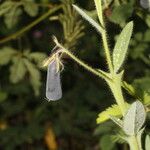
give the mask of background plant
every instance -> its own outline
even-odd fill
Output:
[[[2,65],[0,69],[0,89],[1,111],[1,133],[0,131],[1,145],[0,143],[2,149],[13,149],[26,147],[29,149],[52,149],[50,147],[64,149],[98,149],[99,146],[102,149],[119,149],[120,145],[111,141],[125,142],[116,136],[115,130],[118,134],[118,127],[109,121],[105,122],[109,126],[101,125],[96,127],[95,119],[98,111],[101,111],[108,106],[113,103],[114,99],[110,92],[106,92],[106,88],[105,83],[92,75],[85,72],[79,67],[65,56],[67,60],[65,63],[66,67],[62,77],[64,98],[58,103],[48,103],[44,100],[45,94],[45,72],[39,70],[39,62],[45,57],[45,53],[49,54],[53,45],[50,41],[51,35],[55,34],[65,47],[72,50],[72,45],[68,46],[64,35],[60,34],[63,30],[58,18],[64,13],[60,7],[61,2],[55,1],[49,3],[41,0],[31,2],[37,5],[38,2],[38,11],[35,17],[30,16],[24,9],[23,5],[17,6],[17,9],[21,9],[22,11],[21,15],[18,15],[18,23],[11,28],[6,27],[6,23],[4,21],[5,16],[2,16],[0,25],[1,47],[0,53],[2,53],[1,62],[2,58],[12,58],[8,59],[10,63],[6,65]],[[123,84],[132,96],[127,93],[124,95],[130,104],[135,100],[135,98],[145,102],[148,110],[149,100],[149,39],[149,14],[148,10],[141,7],[139,2],[131,1],[119,1],[105,1],[103,6],[105,19],[109,35],[109,45],[111,49],[113,48],[116,35],[120,33],[121,30],[125,25],[127,21],[134,20],[134,33],[132,36],[128,53],[127,65],[124,65],[125,70],[124,79],[128,82]],[[103,59],[104,54],[102,44],[97,44],[100,39],[98,35],[88,23],[84,22],[87,28],[83,31],[87,34],[76,42],[77,43],[73,53],[77,53],[78,56],[95,68],[105,69],[106,64]],[[20,60],[22,57],[26,60],[27,59],[41,75],[41,81],[39,82],[40,77],[36,81],[36,89],[39,94],[36,98],[32,91],[35,87],[33,83],[27,82],[31,79],[31,74],[27,68],[25,72],[21,77],[17,77],[15,84],[9,82],[11,68],[15,62]],[[95,7],[92,1],[76,1],[80,6],[91,11],[86,11],[86,13],[96,19]],[[37,53],[38,51],[43,58],[38,61],[29,57]],[[13,55],[6,57],[5,47],[9,47],[10,51],[14,53]],[[148,120],[145,133],[148,134],[149,128]],[[57,137],[57,142],[49,139],[55,136]],[[45,18],[52,14],[49,20]],[[96,136],[92,135],[94,128]],[[126,149],[126,143],[122,148]],[[21,53],[15,55],[16,51]],[[149,119],[149,114],[147,114],[147,120]],[[73,40],[69,43],[74,43],[75,40]],[[55,8],[60,11],[55,12]],[[100,142],[98,142],[97,138],[100,138]],[[76,24],[78,21],[72,21]],[[1,5],[5,2],[6,1],[2,1]],[[6,61],[3,59],[2,64]],[[146,139],[148,143],[148,135]],[[75,81],[72,84],[72,79]],[[122,132],[120,131],[119,137]],[[78,26],[83,26],[83,24]],[[22,30],[25,26],[26,28]]]

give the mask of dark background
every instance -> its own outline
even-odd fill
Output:
[[[78,0],[74,2],[70,0],[64,0],[60,1],[56,0],[11,0],[14,4],[2,5],[10,0],[2,0],[0,3],[0,149],[5,150],[87,150],[99,150],[97,149],[108,150],[127,149],[126,143],[122,146],[113,141],[120,142],[115,134],[119,129],[111,122],[107,122],[98,126],[96,120],[98,113],[102,111],[106,108],[115,103],[115,101],[105,82],[85,70],[69,58],[67,56],[62,60],[64,64],[64,69],[61,76],[63,95],[61,100],[53,102],[48,102],[45,97],[46,69],[39,67],[46,56],[50,55],[51,50],[54,46],[51,36],[55,35],[63,45],[70,50],[77,56],[95,68],[99,68],[107,70],[101,38],[94,28],[81,18],[72,10],[71,3],[74,3],[87,10],[93,18],[97,19],[93,0]],[[134,30],[128,53],[128,57],[124,66],[125,71],[124,80],[133,85],[136,89],[138,94],[141,96],[144,103],[150,103],[150,91],[149,87],[150,83],[150,13],[148,9],[141,7],[140,1],[132,0],[113,0],[115,1],[107,0],[108,7],[104,7],[104,12],[110,49],[113,49],[116,37],[127,22],[134,20]],[[63,9],[61,8],[22,34],[13,39],[9,37],[33,22],[49,10],[59,6],[62,5]],[[134,98],[124,91],[124,95],[129,103],[135,100]],[[22,62],[24,58],[28,60],[30,64],[23,69]],[[19,2],[23,2],[16,9],[12,10]],[[8,37],[5,42],[1,39]],[[66,32],[64,27],[66,23]],[[16,53],[11,55],[12,51]],[[146,132],[148,132],[148,123]]]

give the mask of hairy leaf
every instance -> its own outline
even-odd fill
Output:
[[[109,118],[110,120],[110,115],[115,116],[121,116],[121,114],[122,114],[120,109],[118,105],[115,104],[113,105],[112,106],[108,108],[104,111],[99,114],[97,119],[97,123],[102,123],[108,120]]]
[[[4,47],[0,49],[0,65],[5,65],[9,63],[13,56],[13,55],[17,53],[18,52],[13,49],[14,48],[8,47]]]
[[[143,125],[145,121],[146,115],[145,109],[143,105],[140,101],[135,101],[137,102],[134,102],[128,110],[125,116],[124,115],[123,124],[123,128],[124,132],[128,135],[135,135],[139,132]]]
[[[103,32],[103,28],[99,25],[101,24],[99,24],[89,16],[85,13],[82,9],[75,5],[73,5],[73,6],[79,14],[93,26],[99,33],[102,33]]]
[[[31,84],[33,87],[35,94],[35,95],[39,95],[39,89],[41,85],[40,78],[41,80],[41,76],[40,72],[33,63],[31,63],[28,59],[24,59],[24,62],[26,66],[28,71],[29,71],[30,76],[30,80]]]
[[[117,72],[120,68],[124,61],[127,53],[129,42],[132,34],[133,26],[133,22],[129,22],[124,28],[118,38],[114,48],[113,55],[113,59],[114,71]]]

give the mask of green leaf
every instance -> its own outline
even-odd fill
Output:
[[[23,79],[27,70],[25,65],[23,61],[23,58],[19,57],[17,57],[13,60],[13,64],[10,68],[10,81],[13,83],[17,83]]]
[[[134,97],[138,98],[139,100],[140,98],[137,94],[135,88],[130,84],[124,81],[122,83],[123,88],[131,95]]]
[[[114,7],[113,12],[112,10],[112,14],[109,18],[109,20],[115,23],[121,25],[119,26],[124,26],[128,18],[132,15],[133,9],[134,8],[132,4],[124,4]]]
[[[0,5],[0,16],[4,15],[6,13],[13,7],[14,3],[12,1],[8,1],[8,0],[4,2]]]
[[[133,27],[133,22],[129,22],[124,28],[118,38],[114,48],[113,54],[113,58],[114,72],[116,73],[120,68],[124,61],[126,56],[129,43],[132,33]]]
[[[19,7],[18,9],[18,5],[16,5],[10,9],[4,16],[4,18],[5,16],[4,21],[6,25],[8,29],[9,27],[9,29],[13,27],[17,24],[19,17],[22,12],[22,11]]]
[[[33,62],[37,63],[37,65],[41,66],[42,63],[45,58],[47,57],[45,53],[39,52],[32,52],[34,53],[30,53],[28,56],[29,59],[35,61]]]
[[[25,0],[23,4],[24,8],[24,9],[26,12],[28,14],[32,17],[36,16],[38,13],[38,4],[37,6],[34,2],[27,0],[26,1]]]
[[[123,129],[126,134],[132,136],[132,135],[136,135],[140,130],[142,127],[144,123],[146,118],[146,114],[145,109],[143,105],[140,101],[135,101],[137,102],[134,102],[128,110],[125,116],[124,115],[123,124]]]
[[[106,135],[102,136],[102,138],[100,140],[100,149],[103,150],[114,150],[115,144],[112,140],[110,135]]]
[[[148,135],[146,135],[145,146],[145,150],[150,150],[150,136]]]
[[[102,123],[108,120],[109,118],[110,120],[110,115],[113,116],[121,116],[122,114],[120,109],[118,105],[115,104],[113,105],[105,110],[106,111],[101,112],[98,116],[97,121],[98,125],[100,123]]]
[[[36,96],[39,95],[39,89],[41,85],[40,79],[41,81],[41,76],[39,71],[34,64],[29,61],[28,59],[24,59],[24,62],[26,66],[28,71],[29,71],[30,77],[30,81],[33,88]]]
[[[97,30],[100,34],[105,31],[103,29],[100,25],[101,24],[99,24],[88,15],[80,8],[78,6],[74,5],[73,6],[78,13],[86,20]]]
[[[5,65],[9,63],[13,56],[14,55],[18,52],[13,49],[14,48],[8,47],[4,47],[0,49],[0,65]]]
[[[122,120],[121,120],[118,118],[110,115],[110,119],[116,124],[120,127],[122,128],[123,124]]]

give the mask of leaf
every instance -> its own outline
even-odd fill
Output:
[[[39,89],[41,85],[40,78],[41,80],[41,76],[39,71],[34,64],[29,61],[28,59],[24,59],[24,62],[26,66],[28,71],[29,71],[30,77],[30,81],[33,88],[36,96],[39,95]]]
[[[132,4],[130,3],[128,4],[124,4],[114,7],[113,11],[112,9],[112,14],[109,18],[109,20],[115,23],[121,25],[119,26],[124,26],[128,18],[131,16],[134,9],[132,8],[134,8]]]
[[[114,72],[116,73],[120,68],[124,61],[126,56],[129,43],[132,33],[133,27],[133,22],[129,22],[124,28],[118,38],[114,48],[113,54],[113,58]]]
[[[121,120],[118,118],[110,115],[110,119],[116,124],[120,127],[122,128],[123,123],[122,120]]]
[[[112,140],[110,135],[106,135],[102,136],[102,138],[100,140],[100,149],[103,150],[113,150],[115,145],[115,144]]]
[[[4,15],[6,13],[13,7],[14,3],[12,1],[8,1],[8,0],[4,2],[0,5],[0,16]]]
[[[24,78],[25,74],[27,70],[25,65],[23,61],[23,58],[19,57],[17,57],[13,60],[13,64],[10,68],[10,81],[13,83],[17,83]]]
[[[150,0],[140,0],[140,4],[143,8],[147,9],[147,7],[150,11]]]
[[[88,15],[80,8],[78,6],[74,5],[73,6],[78,13],[86,20],[100,33],[100,35],[103,31],[104,33],[104,29],[99,25],[101,24],[99,24]]]
[[[145,144],[145,150],[150,150],[150,136],[148,135],[146,135]]]
[[[32,17],[36,16],[38,13],[38,4],[37,6],[34,2],[27,0],[25,1],[24,1],[23,5],[24,9],[26,12],[28,14]]]
[[[41,66],[43,61],[46,57],[46,54],[41,52],[32,52],[34,53],[30,53],[28,57],[29,59],[34,61],[38,64],[37,65]]]
[[[16,4],[15,6],[10,9],[4,16],[4,18],[5,16],[4,21],[6,25],[8,29],[9,27],[9,29],[13,27],[17,24],[18,20],[19,17],[22,12],[23,11],[19,8],[18,7]]]
[[[17,53],[17,51],[10,47],[3,47],[2,49],[1,47],[0,54],[0,65],[4,65],[8,64],[13,56],[13,55]]]
[[[128,110],[125,116],[124,115],[123,124],[123,129],[126,134],[132,136],[132,135],[136,135],[140,130],[142,127],[144,123],[146,118],[146,114],[145,109],[143,105],[140,101],[135,101],[137,102],[134,102]]]
[[[100,123],[102,123],[108,120],[109,118],[110,120],[110,115],[115,116],[121,116],[122,114],[120,109],[118,105],[115,104],[113,105],[105,110],[106,111],[101,112],[98,116],[97,121],[98,125]]]
[[[122,83],[123,88],[131,95],[134,97],[135,97],[139,99],[140,99],[136,92],[135,88],[130,84],[124,81]]]

